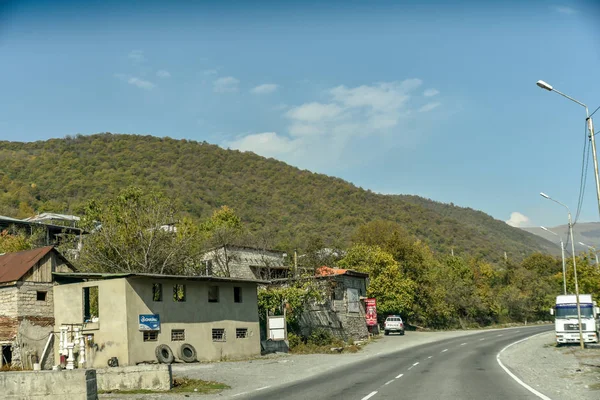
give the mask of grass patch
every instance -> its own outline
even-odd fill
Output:
[[[180,378],[174,378],[173,387],[168,393],[187,393],[210,394],[220,393],[222,390],[230,388],[228,385],[218,382],[199,380],[200,379]],[[124,394],[143,394],[164,393],[168,392],[151,390],[140,389],[138,390],[120,390],[98,391],[101,394],[109,394],[113,393]]]

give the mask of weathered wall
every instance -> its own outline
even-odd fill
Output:
[[[258,319],[257,291],[255,283],[215,282],[128,278],[127,303],[129,350],[129,365],[144,361],[156,361],[155,350],[159,344],[167,344],[172,350],[176,358],[179,357],[181,344],[188,343],[195,347],[200,361],[244,358],[260,354],[260,335]],[[157,341],[143,342],[143,333],[139,329],[139,314],[160,314],[161,327]],[[173,300],[173,285],[177,283],[186,285],[186,302],[177,302]],[[219,303],[208,303],[208,288],[211,284],[219,286]],[[152,301],[152,283],[161,283],[163,288],[163,301]],[[171,329],[185,329],[185,341],[171,341]],[[225,329],[225,341],[212,341],[212,328]],[[234,303],[234,288],[242,287],[242,303]],[[247,328],[248,336],[244,338],[236,338],[236,328]]]
[[[17,307],[17,302],[18,290],[14,285],[9,287],[0,287],[0,341],[12,341],[15,337],[17,332],[18,322],[17,318],[18,314]]]
[[[215,276],[224,276],[222,269],[226,268],[225,260],[226,256],[229,261],[227,266],[231,277],[247,279],[262,279],[267,277],[257,276],[252,268],[260,268],[268,266],[273,267],[279,267],[283,266],[283,253],[271,251],[265,251],[258,249],[229,247],[226,253],[223,248],[216,249],[208,252],[203,256],[203,261],[211,260],[213,263],[212,271]]]
[[[2,399],[11,400],[62,400],[66,399],[73,400],[98,400],[97,390],[96,375],[96,370],[74,370],[72,371],[36,371],[4,372],[0,374],[0,395]]]
[[[105,368],[100,368],[96,370],[98,390],[102,391],[117,390],[140,390],[144,389],[148,390],[167,391],[172,388],[172,372],[171,365],[160,364],[156,365],[143,365],[123,367]]]

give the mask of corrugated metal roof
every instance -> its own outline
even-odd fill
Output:
[[[22,277],[43,257],[53,249],[53,246],[47,246],[45,247],[37,248],[35,249],[12,253],[7,253],[0,256],[0,283],[12,282],[18,280]]]

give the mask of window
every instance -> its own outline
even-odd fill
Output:
[[[171,341],[184,341],[185,339],[185,330],[183,329],[172,329],[171,332]]]
[[[153,341],[157,341],[158,335],[158,331],[144,331],[143,334],[143,340],[144,342]]]
[[[162,284],[160,283],[154,283],[153,286],[152,291],[153,289],[153,301],[158,302],[162,301]]]
[[[247,328],[236,328],[236,338],[239,339],[247,338]]]
[[[212,329],[212,340],[215,341],[225,341],[225,329],[218,328],[216,329]]]
[[[242,301],[242,288],[240,287],[234,287],[234,302],[237,303],[241,303]]]
[[[97,322],[97,318],[99,317],[99,295],[98,286],[92,286],[83,288],[83,322]]]
[[[46,299],[47,292],[45,291],[36,291],[37,301],[45,301]]]
[[[186,289],[185,285],[181,285],[177,284],[173,286],[173,300],[177,302],[185,302],[186,290],[184,289]]]
[[[208,302],[210,302],[214,303],[219,302],[219,287],[217,286],[209,286],[208,291]]]

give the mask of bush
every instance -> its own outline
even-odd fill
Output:
[[[318,346],[324,346],[331,345],[335,340],[334,336],[328,331],[324,329],[318,328],[313,330],[308,338],[307,343],[312,344]]]
[[[289,348],[292,349],[296,348],[297,347],[301,344],[302,344],[302,340],[300,336],[293,333],[288,333],[288,340]]]

